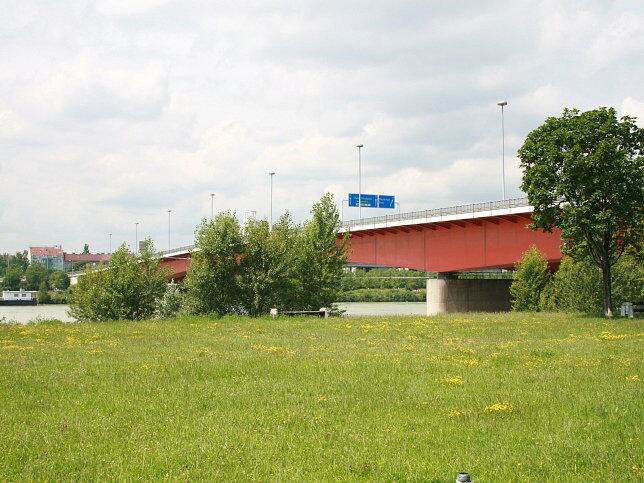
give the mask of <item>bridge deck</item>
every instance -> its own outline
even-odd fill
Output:
[[[515,198],[504,200],[477,203],[419,211],[343,221],[340,232],[346,232],[355,229],[363,230],[399,226],[468,219],[530,212],[534,211],[527,198]]]

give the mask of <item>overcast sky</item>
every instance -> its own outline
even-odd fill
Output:
[[[273,171],[273,219],[288,209],[296,221],[307,219],[311,205],[326,192],[333,193],[338,204],[358,188],[358,144],[362,144],[362,193],[395,195],[403,212],[502,198],[501,165],[502,140],[500,100],[505,100],[506,197],[520,197],[520,171],[516,154],[526,135],[548,117],[560,115],[565,106],[586,110],[611,105],[621,113],[644,119],[644,3],[640,1],[440,1],[324,0],[314,1],[174,0],[0,0],[0,252],[13,252],[33,246],[61,245],[66,252],[80,252],[87,242],[92,252],[108,252],[111,232],[113,252],[123,241],[134,248],[137,221],[139,240],[151,235],[158,249],[168,248],[168,209],[170,213],[170,245],[192,244],[194,229],[202,217],[210,217],[212,192],[215,210],[256,211],[258,218],[270,218],[270,175]],[[393,210],[363,209],[363,216],[393,214]],[[357,218],[358,211],[344,206],[345,219]]]

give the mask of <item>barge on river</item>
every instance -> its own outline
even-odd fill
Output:
[[[2,296],[0,299],[0,306],[7,305],[13,306],[30,305],[37,305],[37,291],[27,291],[22,289],[17,291],[2,291]]]

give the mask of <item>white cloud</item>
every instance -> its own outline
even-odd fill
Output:
[[[259,217],[269,217],[269,171],[274,171],[274,217],[288,208],[298,220],[307,217],[311,204],[329,189],[339,202],[358,188],[357,144],[363,143],[363,191],[396,195],[404,211],[501,198],[501,120],[497,100],[508,100],[505,116],[506,189],[509,196],[519,196],[520,173],[516,152],[527,133],[566,107],[585,109],[613,105],[623,113],[644,117],[640,92],[644,68],[638,57],[644,34],[644,8],[639,1],[603,2],[400,2],[346,1],[308,2],[179,2],[168,0],[102,0],[92,3],[81,1],[41,4],[36,8],[24,2],[9,2],[0,19],[0,139],[4,145],[0,166],[0,252],[18,250],[33,244],[62,243],[66,249],[107,249],[108,233],[113,233],[113,248],[123,240],[134,243],[134,223],[139,221],[140,237],[150,235],[163,247],[167,242],[167,209],[172,209],[172,238],[178,244],[189,244],[197,221],[210,213],[210,193],[216,193],[215,209],[256,210]],[[356,215],[345,206],[346,218]]]

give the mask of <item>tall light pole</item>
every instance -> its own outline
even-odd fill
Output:
[[[502,119],[502,199],[504,200],[506,199],[505,190],[505,180],[504,157],[504,108],[507,104],[507,101],[500,101],[496,104],[501,107]]]
[[[343,213],[344,203],[350,201],[347,199],[343,199],[341,203],[341,218],[342,226],[344,223],[344,215]]]
[[[138,228],[139,222],[136,222],[135,225],[135,254],[139,255],[138,254]]]
[[[211,222],[214,218],[214,198],[215,194],[213,193],[210,194],[211,200]]]
[[[109,254],[113,253],[112,252],[112,233],[109,233]]]
[[[270,223],[269,228],[270,226],[270,231],[272,231],[273,217],[273,177],[275,174],[275,172],[269,172],[270,180]]]
[[[359,219],[361,219],[361,204],[362,206],[361,197],[362,192],[361,185],[361,148],[365,146],[362,144],[360,144],[356,146],[358,148],[359,156],[359,195],[358,199],[359,215]]]
[[[171,250],[170,235],[170,219],[171,211],[173,210],[168,210],[168,248],[169,252]]]

